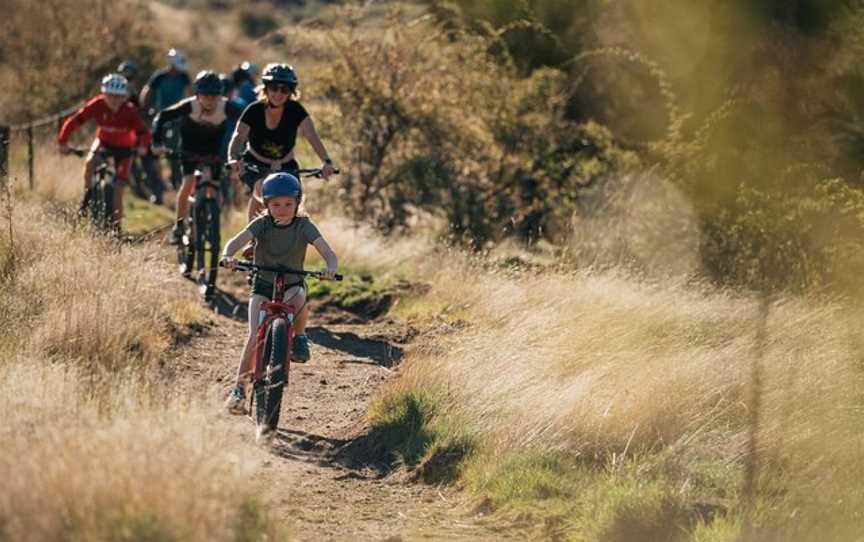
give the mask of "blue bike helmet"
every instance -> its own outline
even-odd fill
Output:
[[[281,172],[271,174],[265,178],[262,184],[262,197],[265,205],[269,199],[276,197],[293,197],[297,199],[298,205],[302,200],[302,186],[298,178],[293,174]]]

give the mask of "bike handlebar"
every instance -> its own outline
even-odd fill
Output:
[[[187,153],[182,152],[184,151],[166,149],[164,152],[160,152],[160,154],[164,154],[167,158],[171,158],[183,160],[191,162],[199,162],[211,164],[217,164],[221,165],[224,161],[224,159],[217,155],[202,155]]]
[[[104,158],[109,156],[121,159],[128,158],[134,156],[136,153],[135,149],[107,149],[100,147],[95,152],[96,155]],[[67,147],[67,153],[80,157],[86,157],[90,150],[81,148]]]
[[[323,178],[323,168],[309,168],[307,169],[300,169],[296,171],[297,175],[302,178],[305,177],[310,177]],[[252,163],[243,163],[245,169],[249,169],[259,174],[263,174],[266,172]],[[242,162],[241,160],[228,160],[224,166],[229,170],[234,164]],[[340,175],[340,170],[334,167],[333,175]]]
[[[281,274],[294,274],[304,276],[310,276],[316,278],[320,278],[324,273],[321,271],[313,271],[299,270],[278,266],[268,266],[256,264],[248,261],[239,260],[234,262],[234,269],[244,271],[266,271]],[[343,275],[336,273],[334,280],[339,281],[343,281]],[[219,265],[222,267],[228,267],[220,261]]]

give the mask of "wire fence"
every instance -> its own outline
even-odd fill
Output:
[[[82,102],[59,112],[37,120],[26,123],[11,125],[0,125],[0,184],[7,184],[9,174],[10,152],[13,136],[19,134],[23,137],[26,148],[26,158],[29,188],[33,189],[35,185],[35,130],[50,127],[59,131],[65,119],[71,115],[83,105]]]

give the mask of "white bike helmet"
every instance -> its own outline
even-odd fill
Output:
[[[257,65],[249,61],[244,61],[240,64],[240,68],[246,71],[250,76],[254,78],[258,75],[259,69]]]
[[[101,92],[107,95],[126,96],[128,95],[128,82],[126,78],[119,74],[114,73],[107,75],[102,79]]]
[[[167,55],[168,63],[172,66],[178,70],[183,71],[187,71],[187,62],[185,54],[180,50],[175,48],[171,48]]]

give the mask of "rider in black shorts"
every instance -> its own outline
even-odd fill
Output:
[[[195,186],[194,171],[200,167],[204,159],[217,159],[221,157],[223,134],[227,120],[239,118],[241,110],[222,96],[223,84],[218,75],[212,71],[206,70],[199,73],[194,82],[195,96],[182,100],[175,105],[161,111],[154,120],[153,133],[154,146],[161,144],[162,127],[164,123],[179,120],[180,126],[183,180],[177,195],[176,210],[177,223],[172,232],[171,243],[178,244],[182,231],[181,224],[189,209],[189,198]],[[221,168],[210,166],[215,180],[219,179]]]
[[[236,127],[229,146],[229,157],[237,162],[235,170],[252,193],[249,203],[249,216],[250,220],[259,214],[263,208],[260,192],[261,180],[271,172],[295,172],[300,168],[294,156],[294,149],[298,132],[307,140],[321,160],[324,178],[328,179],[334,170],[333,163],[315,128],[311,118],[306,110],[297,100],[299,96],[297,91],[298,79],[293,68],[286,64],[268,64],[262,75],[264,89],[259,100],[252,103],[244,110]]]

